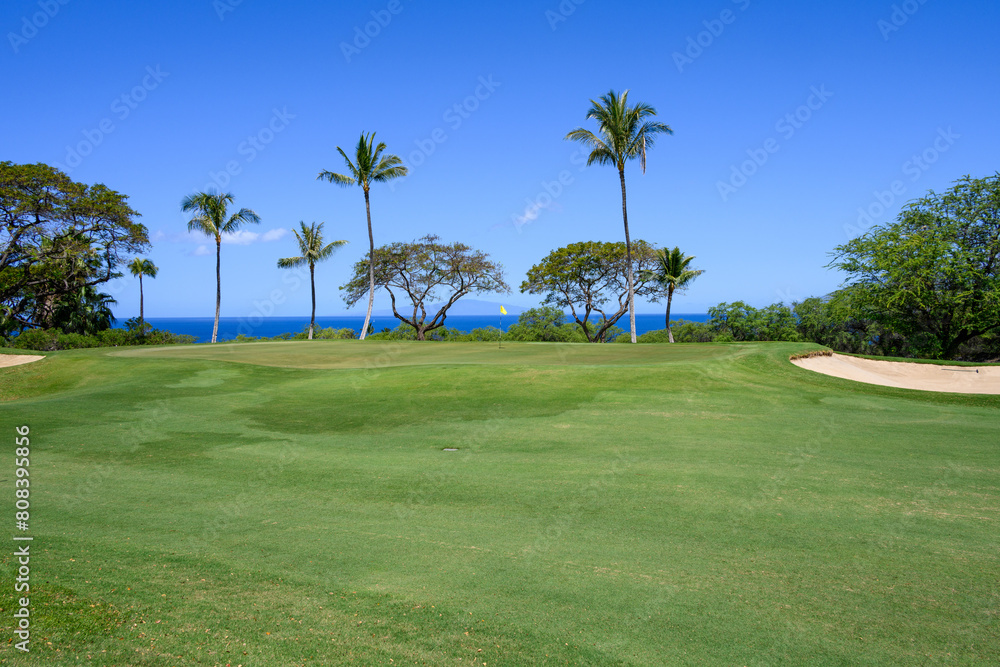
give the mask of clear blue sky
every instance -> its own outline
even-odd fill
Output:
[[[516,291],[528,268],[553,249],[574,241],[623,239],[616,171],[608,167],[580,168],[578,148],[562,137],[585,121],[588,100],[613,89],[632,89],[630,100],[649,102],[675,131],[650,152],[647,172],[627,166],[632,237],[683,249],[706,273],[675,301],[674,312],[700,312],[721,301],[743,300],[758,306],[825,294],[838,287],[843,277],[824,268],[830,251],[869,224],[857,211],[871,208],[876,223],[892,219],[904,202],[965,175],[986,176],[1000,168],[997,111],[1000,98],[1000,7],[995,2],[926,0],[817,3],[732,0],[673,2],[532,1],[493,3],[386,1],[340,3],[186,0],[164,3],[63,0],[6,0],[0,8],[3,161],[72,165],[71,178],[126,193],[155,241],[149,256],[160,268],[159,278],[146,282],[146,316],[210,316],[214,311],[214,247],[203,237],[190,236],[180,199],[218,180],[263,218],[259,229],[223,247],[223,316],[248,317],[260,309],[274,315],[308,315],[308,285],[296,286],[275,265],[277,258],[297,254],[289,229],[301,221],[325,221],[327,236],[351,243],[317,271],[318,313],[332,316],[347,311],[338,290],[367,246],[362,192],[316,181],[319,170],[343,171],[336,146],[353,147],[361,131],[373,131],[411,166],[411,176],[371,192],[376,244],[435,234],[483,249],[505,265],[513,295],[496,299],[529,307],[538,301]],[[138,285],[131,277],[111,285],[120,319],[138,314]],[[657,305],[639,304],[639,312],[661,312]]]

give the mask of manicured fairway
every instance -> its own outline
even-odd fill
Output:
[[[14,650],[13,540],[4,547],[0,663],[22,665],[565,665],[1000,665],[1000,397],[936,394],[853,383],[795,368],[787,357],[815,346],[793,344],[659,345],[450,344],[316,341],[52,353],[43,361],[0,370],[0,417],[8,455],[0,471],[13,535],[14,426],[31,427],[31,654]]]

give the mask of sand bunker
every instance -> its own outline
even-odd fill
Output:
[[[974,367],[911,363],[873,360],[835,354],[831,356],[819,356],[793,360],[794,364],[802,368],[845,379],[872,384],[918,390],[959,393],[1000,394],[1000,366]]]
[[[24,364],[40,360],[45,358],[44,356],[30,355],[22,355],[0,354],[0,368]]]

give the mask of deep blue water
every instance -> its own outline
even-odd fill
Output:
[[[255,337],[271,337],[286,333],[297,333],[309,326],[309,317],[272,317],[240,318],[222,317],[219,323],[218,339],[222,341],[236,338],[238,334]],[[147,322],[156,328],[182,334],[195,336],[198,342],[210,342],[214,318],[148,318]],[[490,326],[497,327],[501,325],[498,316],[457,315],[447,317],[446,326],[464,331]],[[351,328],[359,332],[364,322],[364,316],[319,317],[315,320],[317,327]],[[636,326],[638,334],[664,328],[664,314],[636,314]],[[373,316],[371,321],[376,332],[385,328],[394,329],[400,323],[395,317]],[[671,320],[683,319],[702,322],[707,320],[707,314],[672,314]],[[504,331],[517,321],[517,315],[503,316],[502,327]],[[628,320],[627,315],[618,321],[618,326],[627,330]]]

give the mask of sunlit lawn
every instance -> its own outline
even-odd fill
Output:
[[[12,452],[15,425],[31,426],[32,650],[26,657],[13,648],[13,541],[4,550],[0,659],[8,664],[181,665],[552,665],[1000,664],[1000,397],[948,395],[882,388],[815,375],[786,362],[799,344],[663,345],[452,344],[315,341],[54,353],[42,362],[0,370],[0,417]],[[13,524],[13,456],[0,469]]]

